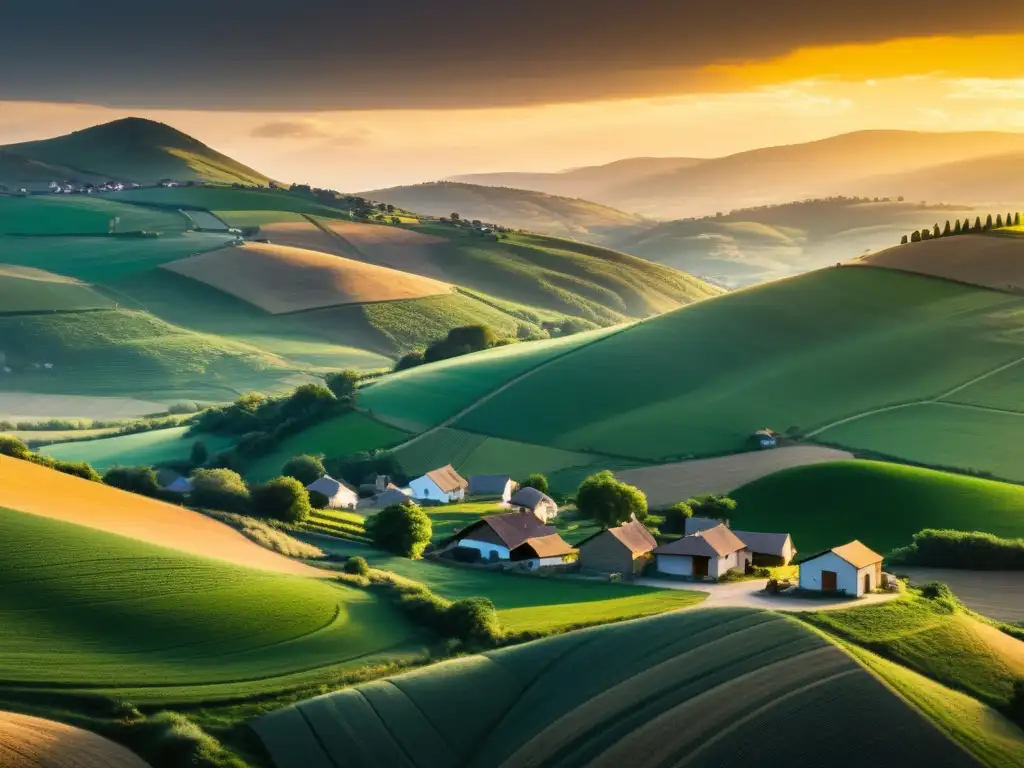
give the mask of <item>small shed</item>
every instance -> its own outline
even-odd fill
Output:
[[[337,509],[355,509],[359,500],[357,492],[342,482],[325,475],[307,486],[307,491],[320,493],[328,499],[328,508]]]
[[[499,474],[487,474],[485,475],[473,475],[468,478],[469,487],[468,492],[469,497],[495,497],[504,502],[509,502],[517,487],[516,483],[509,475]]]
[[[649,530],[639,521],[635,519],[616,527],[603,530],[578,543],[580,565],[583,570],[604,573],[618,573],[624,576],[635,576],[640,574],[644,568],[653,558],[652,552],[657,546],[657,542]]]
[[[730,570],[744,572],[751,557],[744,543],[731,531],[722,524],[713,528],[701,531],[693,535],[684,537],[660,546],[654,550],[657,561],[657,570],[662,573],[697,578],[718,578]]]
[[[856,540],[847,544],[817,553],[800,561],[799,584],[801,589],[832,592],[843,592],[851,596],[859,597],[881,586],[881,569],[883,557]]]
[[[542,522],[547,522],[557,516],[558,512],[557,503],[547,495],[532,487],[523,487],[510,497],[509,505],[532,513]]]
[[[447,503],[464,499],[469,486],[468,482],[449,464],[441,468],[429,472],[409,483],[413,496],[418,499],[427,499]]]
[[[743,541],[752,556],[753,565],[774,566],[789,565],[797,552],[789,533],[754,532],[734,530],[735,535]]]

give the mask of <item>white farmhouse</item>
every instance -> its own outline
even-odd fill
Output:
[[[508,514],[490,515],[484,517],[456,533],[453,538],[458,547],[478,550],[483,560],[496,561],[515,559],[514,554],[518,550],[523,559],[554,557],[549,551],[554,541],[551,537],[560,539],[555,528],[543,525],[539,519],[530,512],[523,511]],[[528,552],[521,547],[530,542],[538,542],[544,540],[538,550],[533,548]]]
[[[744,572],[752,557],[743,541],[724,525],[719,525],[660,546],[654,550],[658,571],[665,574],[698,578],[718,578],[730,570]]]
[[[799,585],[801,589],[835,592],[844,592],[849,595],[859,597],[881,586],[881,569],[883,557],[876,553],[860,542],[856,541],[816,554],[801,561],[799,572]]]
[[[413,497],[417,499],[427,499],[447,503],[464,499],[469,486],[468,482],[456,472],[450,464],[444,467],[431,471],[409,483]]]
[[[355,509],[359,500],[357,492],[345,484],[332,478],[328,475],[325,475],[307,486],[307,491],[320,493],[328,499],[328,508],[335,509]]]

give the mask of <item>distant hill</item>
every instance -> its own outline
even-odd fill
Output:
[[[165,124],[140,118],[126,118],[54,138],[0,147],[0,183],[8,185],[36,186],[67,179],[89,182],[100,179],[152,184],[166,177],[184,181],[201,181],[227,183],[267,184],[269,180],[266,176],[214,150],[197,140]]]
[[[1024,201],[1024,151],[969,159],[959,159],[922,169],[895,174],[883,175],[860,181],[851,186],[851,191],[863,194],[880,194],[875,190],[888,190],[897,189],[909,199],[948,200],[964,200],[981,203],[1018,203]]]
[[[625,159],[598,166],[589,166],[557,172],[541,173],[522,173],[516,172],[471,174],[452,177],[451,181],[479,185],[516,188],[543,192],[555,195],[601,199],[606,190],[654,176],[696,166],[704,159],[681,157],[658,158],[642,157]]]
[[[361,196],[432,216],[446,216],[456,211],[465,219],[477,219],[518,229],[524,229],[545,234],[604,242],[647,227],[647,221],[641,217],[583,199],[559,196],[531,190],[451,182],[433,182],[423,184],[360,192]]]
[[[663,222],[644,231],[630,232],[612,240],[611,244],[633,254],[692,273],[711,282],[728,287],[742,287],[856,258],[866,252],[895,245],[906,232],[979,213],[968,206],[936,205],[887,199],[837,197],[734,210],[723,215]]]

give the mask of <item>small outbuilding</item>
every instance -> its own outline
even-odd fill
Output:
[[[743,541],[724,525],[717,526],[657,547],[654,551],[657,561],[657,569],[660,573],[697,578],[709,577],[716,579],[730,570],[744,572],[751,557]]]
[[[786,533],[753,532],[736,530],[732,532],[744,543],[751,554],[753,564],[761,566],[778,566],[789,565],[797,553],[790,534]]]
[[[195,489],[192,483],[189,479],[179,475],[178,477],[166,485],[163,490],[167,492],[182,495],[186,495],[190,493]]]
[[[442,503],[448,503],[464,499],[469,486],[468,481],[460,475],[456,471],[450,464],[429,472],[409,483],[413,497],[418,499],[438,501]]]
[[[603,530],[589,537],[578,544],[580,565],[582,570],[604,573],[617,573],[629,577],[639,575],[645,567],[655,557],[651,554],[657,546],[655,538],[644,524],[634,518],[619,526]]]
[[[799,585],[801,589],[831,592],[844,592],[848,595],[859,597],[881,586],[881,569],[883,557],[860,542],[855,540],[847,544],[817,553],[799,562]]]
[[[532,487],[522,487],[512,495],[509,502],[510,506],[532,513],[540,521],[545,523],[556,517],[558,513],[558,506],[556,502],[544,493]]]
[[[529,538],[517,547],[511,550],[509,559],[514,562],[521,562],[526,564],[529,569],[534,570],[540,568],[558,566],[563,564],[567,556],[575,552],[574,548],[566,542],[557,533],[540,537]]]
[[[508,503],[517,488],[517,484],[509,475],[497,474],[488,474],[484,475],[473,475],[468,478],[469,487],[468,492],[469,497],[481,497],[498,498],[503,502]]]
[[[333,478],[328,475],[325,475],[307,486],[307,491],[320,493],[328,499],[328,508],[335,509],[356,509],[359,500],[358,493],[344,483]]]

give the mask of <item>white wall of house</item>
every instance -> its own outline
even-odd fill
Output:
[[[656,555],[656,561],[657,571],[668,574],[682,576],[692,576],[693,570],[693,564],[691,556],[673,555]]]
[[[740,550],[727,556],[716,558],[711,558],[708,569],[710,576],[717,578],[723,575],[728,571],[734,569],[744,573],[746,565],[751,559],[751,553],[747,550]]]
[[[800,564],[799,575],[799,583],[801,588],[812,590],[822,590],[822,571],[834,571],[837,575],[837,590],[843,591],[852,596],[860,596],[864,594],[864,578],[866,574],[871,574],[871,585],[872,589],[880,587],[876,580],[876,565],[871,565],[858,569],[833,553],[829,552],[817,558]]]
[[[446,503],[462,500],[465,495],[465,489],[459,489],[451,493],[446,493],[432,480],[428,476],[424,475],[410,482],[409,486],[412,491],[412,496],[417,499],[429,499]]]
[[[563,565],[562,557],[557,557],[532,558],[525,561],[531,570],[535,570],[539,568]]]
[[[467,539],[463,539],[458,542],[458,546],[470,548],[478,550],[481,554],[482,559],[490,561],[492,552],[497,552],[498,559],[503,560],[508,560],[510,556],[510,550],[505,546],[477,540]]]
[[[506,484],[501,496],[501,500],[506,503],[509,502],[514,492],[514,482],[510,479]]]
[[[333,498],[329,499],[328,506],[334,509],[340,509],[344,508],[351,509],[355,509],[359,500],[357,493],[343,486]]]

